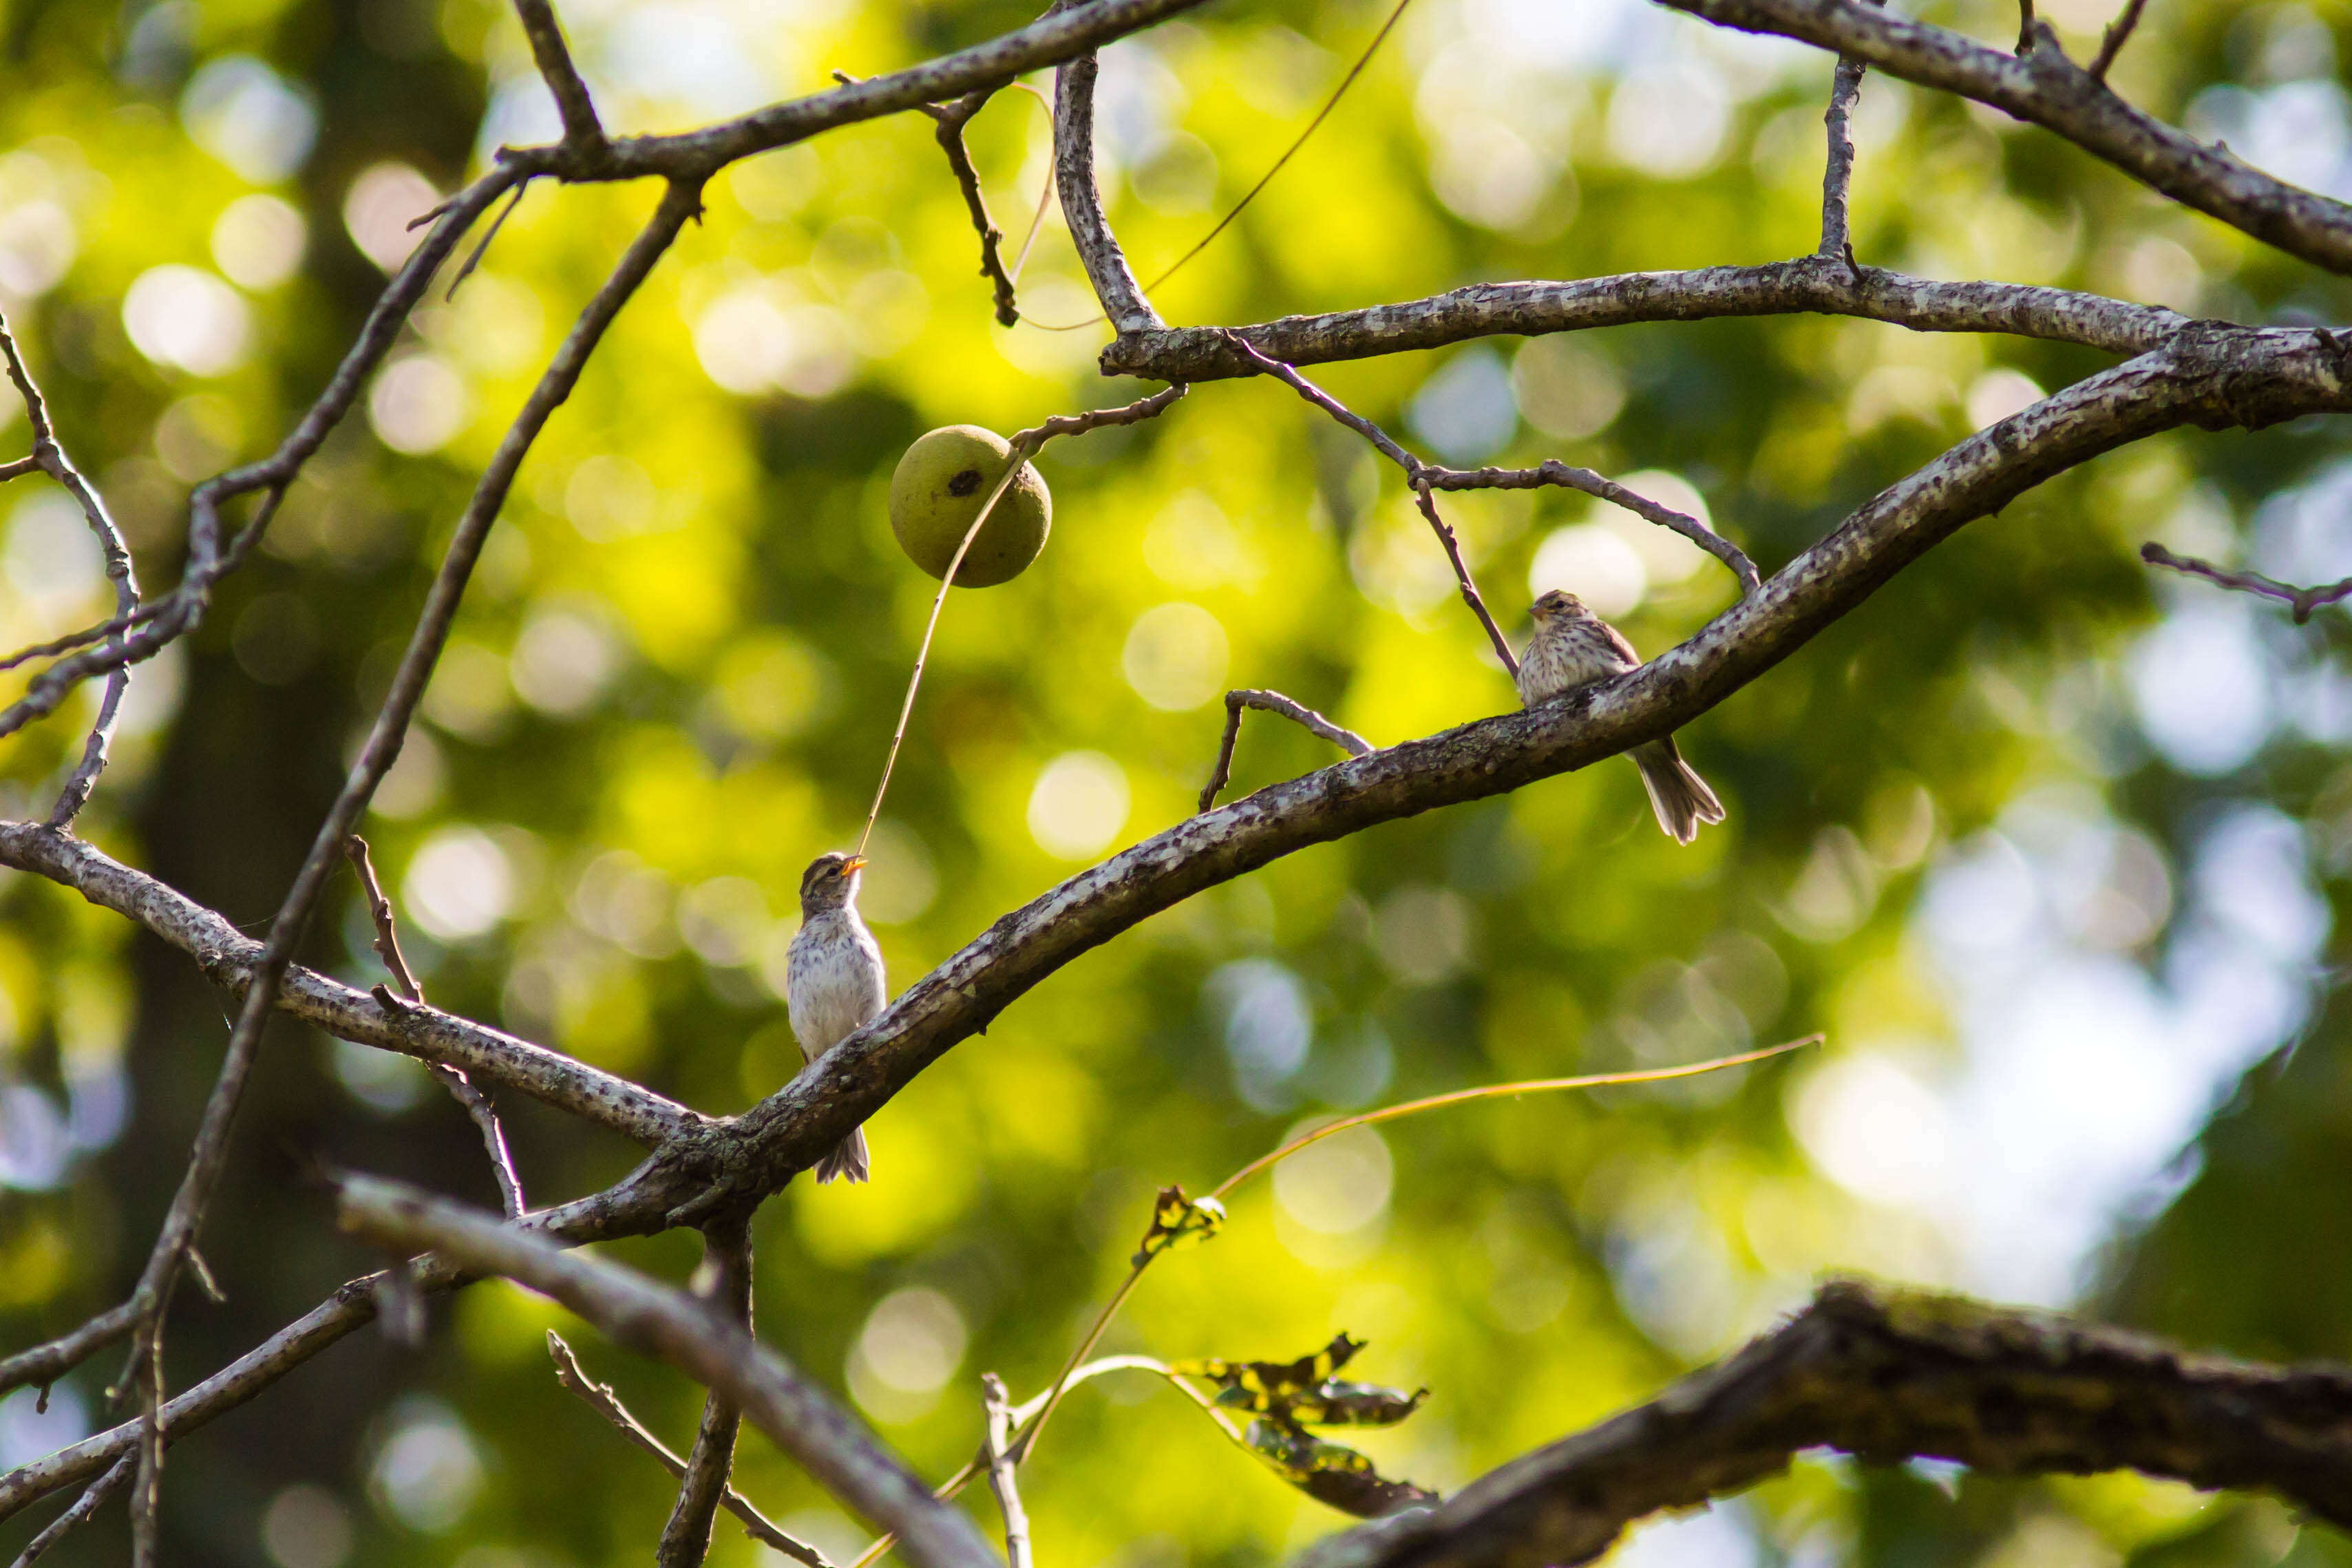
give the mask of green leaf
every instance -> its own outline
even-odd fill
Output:
[[[1439,1495],[1412,1483],[1381,1477],[1370,1459],[1357,1450],[1311,1436],[1272,1418],[1254,1421],[1244,1436],[1250,1448],[1315,1500],[1360,1518],[1377,1518],[1406,1507],[1433,1505]]]

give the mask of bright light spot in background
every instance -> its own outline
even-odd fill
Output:
[[[888,925],[910,922],[927,911],[937,898],[939,884],[935,865],[926,844],[912,828],[887,817],[877,822],[866,844],[867,867],[862,877],[859,902],[861,915],[870,923]]]
[[[357,247],[387,275],[398,269],[427,231],[426,226],[411,230],[409,224],[439,204],[442,195],[425,176],[404,163],[384,162],[369,166],[353,180],[343,203],[342,216],[347,231]]]
[[[1530,598],[1558,587],[1573,593],[1592,611],[1604,618],[1621,616],[1637,608],[1648,591],[1648,574],[1639,555],[1622,537],[1602,523],[1572,524],[1551,531],[1536,550],[1528,575]]]
[[[59,489],[32,490],[10,512],[5,546],[0,546],[0,570],[11,589],[28,602],[34,615],[72,607],[99,592],[104,584],[102,552],[76,502]]]
[[[1160,605],[1143,613],[1134,623],[1124,646],[1121,667],[1131,688],[1151,707],[1167,711],[1189,711],[1215,700],[1222,693],[1229,661],[1228,641],[1221,623],[1209,612],[1194,605],[1179,602]]]
[[[391,770],[384,775],[371,803],[371,811],[394,820],[408,820],[423,815],[439,802],[446,782],[446,769],[438,746],[422,727],[412,727]],[[137,693],[141,688],[136,681],[131,690]]]
[[[211,273],[181,265],[165,265],[148,269],[135,279],[124,297],[121,320],[133,344],[151,362],[207,377],[224,374],[244,363],[251,348],[252,324],[247,302],[231,287]]]
[[[725,390],[745,396],[780,390],[813,399],[828,395],[847,383],[856,367],[849,331],[836,311],[823,305],[779,303],[765,288],[752,286],[730,291],[703,310],[695,321],[693,338],[697,358],[712,381]]]
[[[1535,217],[1558,177],[1554,164],[1507,125],[1484,115],[1458,115],[1445,122],[1432,142],[1429,174],[1432,190],[1448,209],[1465,221],[1494,230],[1515,230]]]
[[[397,1117],[416,1106],[431,1084],[421,1063],[397,1053],[334,1038],[328,1042],[330,1069],[341,1088],[362,1106],[385,1118]]]
[[[2126,665],[2140,724],[2150,742],[2184,772],[2210,776],[2231,773],[2250,760],[2267,740],[2276,721],[2273,688],[2252,605],[2241,596],[2214,593],[2181,600],[2167,617],[2143,636],[2129,655]]]
[[[1273,1168],[1272,1178],[1276,1200],[1288,1217],[1303,1227],[1323,1236],[1352,1234],[1379,1219],[1388,1207],[1393,1188],[1393,1160],[1377,1130],[1367,1125],[1338,1133],[1283,1160]],[[1285,1141],[1312,1130],[1303,1124],[1291,1130]]]
[[[677,925],[685,944],[708,963],[721,968],[751,963],[760,951],[771,923],[764,892],[757,883],[738,875],[709,879],[686,891],[677,900]]]
[[[1193,591],[1228,585],[1253,587],[1264,576],[1264,564],[1240,531],[1211,496],[1193,489],[1177,495],[1153,520],[1146,531],[1142,547],[1145,563],[1153,574],[1177,589]]]
[[[306,89],[288,83],[262,60],[247,55],[229,55],[210,61],[194,73],[181,97],[180,111],[193,141],[251,184],[272,184],[291,175],[310,155],[318,131],[318,113]]]
[[[2027,407],[2043,397],[2042,388],[2022,373],[2004,367],[1987,371],[1976,378],[1968,388],[1963,400],[1966,416],[1972,429],[1981,430]]]
[[[1607,1560],[1610,1568],[1754,1568],[1761,1560],[1757,1540],[1739,1504],[1719,1501],[1701,1512],[1669,1517],[1639,1526]]]
[[[1790,1113],[1809,1152],[1833,1178],[1926,1213],[1954,1244],[1965,1287],[2010,1298],[2061,1304],[2081,1287],[2083,1268],[2121,1216],[2160,1194],[2162,1175],[2242,1071],[2301,1026],[2330,920],[2311,881],[2300,827],[2267,807],[2243,807],[2220,819],[2200,841],[2158,981],[2121,953],[2164,930],[2173,881],[2156,846],[2112,820],[2090,791],[2041,789],[2012,801],[1993,830],[1955,847],[1930,871],[1913,926],[1949,992],[1964,1049],[1940,1080],[1916,1084],[1937,1100],[1952,1173],[1939,1192],[1888,1157],[1892,1141],[1860,1125],[1872,1095],[1907,1117],[1922,1112],[1916,1096],[1883,1077],[1840,1083],[1832,1066],[1805,1079]],[[1892,1165],[1873,1175],[1872,1157]]]
[[[1817,1167],[1856,1194],[1874,1202],[1917,1206],[1943,1196],[1949,1178],[1949,1138],[1943,1104],[1932,1091],[1891,1056],[1864,1050],[1832,1058],[1805,1076],[1790,1110],[1792,1127]]]
[[[1449,462],[1464,466],[1482,462],[1507,446],[1517,429],[1518,410],[1510,377],[1495,351],[1481,344],[1461,352],[1423,384],[1407,406],[1407,423],[1413,435]]]
[[[1512,373],[1519,409],[1531,426],[1561,439],[1580,440],[1599,434],[1615,421],[1627,398],[1622,377],[1606,353],[1558,334],[1528,340],[1514,358]]]
[[[567,902],[570,914],[584,929],[636,956],[649,959],[666,957],[676,951],[678,940],[671,920],[673,892],[669,878],[629,851],[616,849],[596,858],[581,874]]]
[[[72,1150],[68,1129],[53,1102],[41,1090],[18,1084],[0,1089],[0,1186],[26,1190],[45,1190],[56,1186],[64,1177]]]
[[[51,200],[38,199],[10,206],[0,212],[0,291],[25,300],[38,298],[60,281],[69,268],[78,251],[78,237],[72,219],[64,207]]]
[[[349,1510],[330,1490],[310,1483],[299,1483],[283,1489],[272,1499],[261,1520],[261,1539],[264,1549],[277,1568],[339,1568],[350,1557],[354,1542],[354,1531]]]
[[[479,1493],[485,1479],[484,1468],[474,1440],[457,1415],[436,1400],[410,1394],[394,1405],[389,1435],[379,1447],[370,1468],[370,1489],[378,1505],[402,1523],[428,1534],[446,1531],[460,1522]]]
[[[778,95],[782,87],[760,67],[772,50],[765,38],[748,37],[727,5],[687,0],[658,0],[613,12],[597,58],[601,81],[652,104],[674,107],[698,120],[727,117],[748,110]]]
[[[436,831],[414,855],[403,882],[404,912],[429,934],[446,942],[463,941],[485,934],[509,912],[515,882],[508,858],[495,840],[478,829],[453,826]]]
[[[0,1466],[12,1469],[83,1438],[90,1431],[86,1406],[79,1393],[69,1384],[57,1384],[50,1388],[45,1413],[37,1411],[41,1391],[32,1387],[20,1387],[0,1400]]]
[[[1129,809],[1129,792],[1124,773],[1116,761],[1097,752],[1076,751],[1055,757],[1041,773],[1028,802],[1026,818],[1033,838],[1046,853],[1066,860],[1090,860],[1108,847],[1125,826]]]
[[[1706,171],[1721,153],[1730,117],[1729,94],[1719,72],[1705,59],[1688,56],[1638,68],[1621,79],[1612,94],[1606,124],[1609,149],[1619,163],[1659,179],[1685,179]]]
[[[210,235],[210,250],[219,271],[242,288],[257,291],[274,289],[289,279],[299,268],[307,247],[307,224],[299,210],[274,196],[256,193],[229,203],[215,221]]]
[[[661,496],[650,475],[635,461],[620,454],[599,454],[581,461],[564,488],[564,513],[583,537],[593,542],[606,542],[650,531],[657,522]]]
[[[928,1413],[962,1363],[969,1335],[962,1315],[951,1300],[936,1290],[919,1287],[896,1290],[876,1305],[860,1331],[850,1358],[847,1379],[853,1395],[868,1413],[886,1422],[904,1423]]]
[[[575,717],[590,710],[603,695],[621,665],[622,652],[612,631],[597,617],[560,607],[534,609],[519,633],[509,663],[509,679],[517,694],[535,710],[562,718]]]
[[[1313,1010],[1303,982],[1292,971],[1274,960],[1258,958],[1230,962],[1211,973],[1203,987],[1204,1001],[1219,1020],[1238,1097],[1255,1109],[1271,1111],[1289,1102],[1285,1087],[1307,1063],[1314,1036]]]
[[[1447,889],[1414,884],[1399,888],[1384,899],[1373,919],[1373,942],[1385,966],[1401,980],[1416,984],[1434,984],[1459,972],[1469,957],[1473,921],[1472,910],[1460,895]]]
[[[470,398],[464,380],[446,361],[430,353],[413,353],[396,360],[379,373],[369,392],[368,413],[371,426],[383,445],[404,455],[421,456],[439,449],[463,431],[470,416]]]

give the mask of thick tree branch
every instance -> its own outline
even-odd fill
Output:
[[[1862,61],[1923,86],[1954,92],[2043,127],[2172,198],[2305,260],[2338,273],[2352,273],[2352,206],[2287,184],[2138,110],[2069,59],[2047,24],[2032,24],[2032,47],[2014,56],[1984,47],[1953,31],[1894,16],[1857,0],[1664,0],[1665,4],[1728,27],[1792,37]]]
[[[1995,332],[2075,343],[2126,355],[2158,349],[2189,321],[2177,312],[2069,290],[1985,281],[1937,282],[1874,268],[1851,268],[1843,257],[1810,256],[1776,263],[1554,281],[1479,284],[1423,299],[1354,310],[1291,317],[1240,328],[1175,328],[1122,336],[1103,351],[1104,372],[1203,382],[1251,374],[1252,364],[1229,339],[1235,331],[1265,356],[1296,365],[1366,358],[1498,335],[1534,335],[1644,322],[1811,313],[1864,318],[1926,331]]]
[[[651,1147],[709,1121],[646,1089],[557,1052],[422,1005],[393,1012],[370,994],[296,965],[289,967],[277,1004],[280,1009],[335,1037],[459,1068],[477,1079],[511,1088]],[[0,865],[39,875],[77,891],[92,903],[122,914],[195,960],[209,979],[242,997],[264,949],[218,914],[143,873],[123,866],[85,842],[34,823],[0,821]],[[0,1391],[38,1375],[10,1377],[20,1357],[0,1363]]]
[[[1510,1463],[1437,1507],[1337,1535],[1306,1553],[1298,1568],[1532,1568],[1591,1561],[1638,1519],[1737,1491],[1780,1470],[1802,1449],[1832,1447],[1874,1464],[1932,1457],[1994,1474],[2083,1474],[2126,1468],[2203,1487],[2265,1489],[2341,1527],[2352,1523],[2352,1373],[2336,1366],[2277,1368],[2183,1353],[2147,1338],[2052,1314],[1991,1307],[1961,1297],[1888,1290],[1845,1280],[1826,1285],[1804,1311],[1719,1364],[1679,1382],[1653,1402]]]
[[[341,1213],[345,1227],[381,1244],[433,1250],[469,1270],[504,1276],[554,1299],[629,1348],[659,1357],[732,1400],[753,1423],[868,1523],[897,1533],[904,1554],[919,1568],[998,1568],[996,1559],[966,1515],[933,1499],[928,1487],[873,1438],[839,1403],[736,1324],[723,1321],[689,1296],[619,1266],[572,1253],[529,1233],[395,1183],[357,1176],[341,1184]]]
[[[875,1113],[916,1074],[1060,966],[1151,914],[1289,853],[1402,816],[1512,791],[1682,728],[1790,655],[1945,537],[2058,473],[2128,442],[2181,425],[2259,426],[2307,413],[2352,410],[2352,377],[2329,339],[2315,331],[2201,325],[2180,331],[2168,346],[2071,386],[1976,434],[1875,497],[1748,598],[1640,670],[1530,711],[1511,711],[1320,770],[1184,821],[1072,878],[1003,919],[900,994],[881,1015],[782,1089],[740,1117],[680,1138],[654,1161],[679,1184],[705,1189],[673,1222],[775,1188]]]
[[[1093,152],[1095,86],[1098,67],[1091,50],[1066,61],[1057,73],[1054,119],[1055,175],[1060,205],[1085,270],[1110,323],[1119,335],[1164,330],[1164,324],[1145,298],[1105,216]],[[1187,380],[1183,377],[1157,377],[1165,380]]]
[[[563,35],[549,0],[515,0],[516,11],[530,43],[537,68],[557,103],[566,145],[586,151],[601,150],[604,143],[604,134],[587,88],[572,60]]]

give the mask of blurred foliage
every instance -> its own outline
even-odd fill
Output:
[[[1823,1269],[1978,1279],[1943,1220],[1800,1136],[1861,1066],[1958,1068],[1974,1047],[1921,926],[1922,887],[2052,795],[2130,851],[2138,882],[2081,875],[2107,962],[2160,977],[2194,940],[2191,870],[2225,812],[2267,801],[2292,820],[2293,867],[2340,896],[2352,778],[2342,725],[2278,717],[2238,755],[2184,761],[2134,707],[2127,659],[2210,590],[2150,584],[2131,549],[2144,539],[2234,556],[2266,496],[2304,482],[2338,448],[2338,426],[2175,435],[2121,451],[2018,500],[1883,589],[1873,602],[1683,735],[1731,819],[1678,849],[1621,762],[1515,795],[1390,825],[1211,890],[1082,958],[899,1095],[869,1128],[877,1179],[868,1188],[793,1184],[756,1227],[761,1335],[858,1405],[927,1474],[973,1451],[978,1373],[1041,1389],[1121,1276],[1163,1184],[1200,1188],[1280,1142],[1303,1119],[1474,1083],[1666,1064],[1828,1030],[1829,1047],[1739,1074],[1359,1128],[1285,1163],[1210,1246],[1161,1260],[1105,1345],[1165,1358],[1313,1344],[1344,1327],[1381,1346],[1380,1376],[1433,1390],[1419,1414],[1360,1440],[1382,1471],[1450,1489],[1535,1445],[1645,1396],[1799,1300]],[[933,585],[896,551],[883,512],[889,474],[915,434],[938,424],[1012,429],[1146,389],[1092,371],[1100,331],[995,327],[957,190],[919,116],[851,129],[728,171],[530,457],[370,833],[432,999],[723,1113],[775,1089],[799,1065],[777,993],[799,871],[865,811]],[[82,466],[100,478],[152,587],[181,557],[192,482],[270,448],[323,383],[404,243],[401,221],[551,117],[512,20],[490,0],[9,0],[0,36],[0,294]],[[1009,585],[953,596],[874,850],[866,904],[900,985],[1003,911],[1192,809],[1230,685],[1271,686],[1385,744],[1513,702],[1417,515],[1370,451],[1272,384],[1216,384],[1150,425],[1055,443],[1054,538]],[[1629,5],[1422,0],[1318,137],[1218,244],[1157,296],[1171,319],[1234,322],[1408,297],[1477,280],[1770,259],[1810,249],[1829,61]],[[474,278],[418,315],[341,431],[184,646],[143,670],[85,833],[237,921],[266,921],[379,697],[467,489],[570,318],[646,214],[650,188],[532,188]],[[1318,370],[1318,379],[1426,451],[1456,461],[1587,463],[1672,499],[1686,493],[1769,570],[1985,418],[2105,363],[2081,349],[1801,317],[1507,341]],[[540,1347],[563,1315],[503,1287],[453,1299],[421,1352],[364,1331],[172,1451],[164,1525],[174,1563],[583,1568],[645,1560],[672,1488],[551,1378]],[[226,1035],[223,998],[193,965],[58,889],[17,876],[0,886],[0,1342],[50,1333],[119,1299],[169,1198]],[[1861,100],[1854,234],[1862,256],[1936,276],[2053,283],[2245,321],[2345,321],[2343,285],[2165,205],[2103,166],[1994,113],[1873,78]],[[2264,1354],[2346,1353],[2337,1142],[2349,1053],[2339,1010],[2250,1081],[2187,1165],[2134,1189],[2115,1298],[2136,1321]],[[2221,1564],[2336,1562],[2344,1543],[2259,1504],[2127,1478],[2020,1485],[1810,1459],[1740,1502],[1632,1547],[1647,1562]],[[495,1202],[473,1132],[407,1062],[290,1027],[272,1037],[204,1249],[229,1295],[172,1320],[170,1375],[185,1386],[373,1263],[296,1177],[314,1154]],[[1212,223],[1308,114],[1385,14],[1369,0],[1210,7],[1105,56],[1105,179],[1113,221],[1149,276]],[[1156,1383],[1077,1390],[1024,1485],[1043,1563],[1062,1568],[1266,1562],[1346,1521],[1244,1461]],[[1026,19],[1007,4],[589,0],[562,9],[617,129],[676,128],[983,37]],[[2155,6],[2116,71],[2137,100],[2218,132],[2307,111],[2290,152],[2342,137],[2341,5]],[[1729,603],[1732,585],[1683,546],[1561,492],[1448,500],[1488,599],[1515,628],[1536,574],[1612,587],[1635,645],[1654,653]],[[12,646],[87,622],[101,604],[78,521],[38,480],[0,490],[0,629]],[[621,1174],[635,1152],[518,1097],[499,1096],[529,1192],[556,1202]],[[1045,117],[1007,92],[969,131],[999,222],[1017,237],[1049,166]],[[809,1481],[748,1436],[737,1484],[773,1518],[853,1555],[862,1542]],[[100,1356],[37,1418],[25,1396],[0,1405],[0,1457],[14,1462],[104,1420]],[[680,1379],[605,1347],[593,1360],[653,1427],[683,1447],[700,1400]],[[43,807],[86,702],[0,755],[11,811]],[[1322,765],[1329,753],[1295,727],[1255,716],[1240,742],[1236,791]],[[1024,307],[1048,324],[1092,312],[1050,219],[1023,285]],[[320,920],[308,959],[362,985],[379,980],[356,889]],[[2018,1138],[2093,1142],[2130,1096],[2134,1058]],[[2342,623],[2298,632],[2249,612],[2240,639],[2301,672],[2334,672]],[[1930,16],[1999,40],[2014,16],[1991,0],[1934,0]],[[615,1256],[684,1278],[690,1237],[614,1247]],[[75,1537],[59,1563],[123,1553],[119,1513]],[[2044,5],[2079,58],[2107,9]],[[713,1561],[746,1564],[761,1552],[722,1522]]]

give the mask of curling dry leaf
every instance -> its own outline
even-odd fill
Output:
[[[1220,1231],[1227,1216],[1222,1204],[1213,1197],[1189,1199],[1179,1184],[1161,1188],[1157,1199],[1151,1223],[1132,1262],[1139,1268],[1161,1253],[1210,1239]]]

